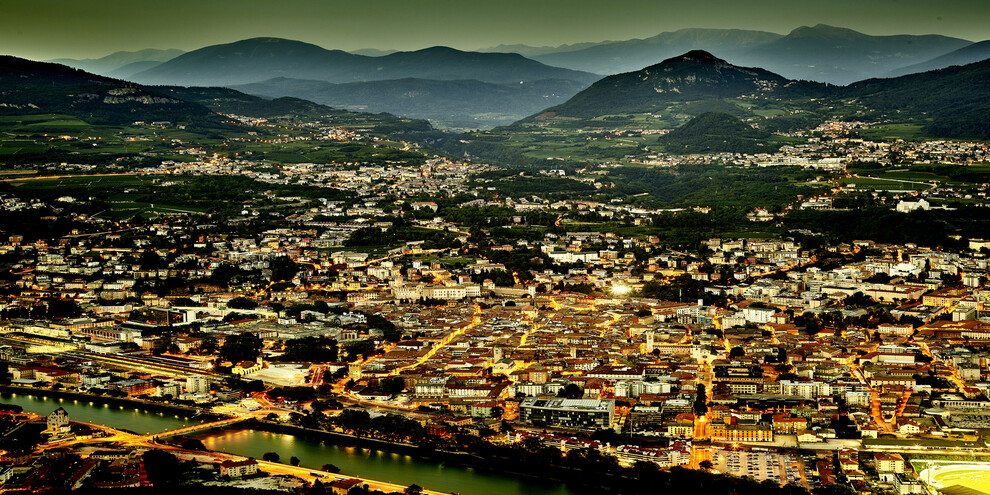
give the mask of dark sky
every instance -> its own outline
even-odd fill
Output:
[[[855,29],[870,34],[942,34],[977,41],[990,39],[990,0],[531,0],[237,0],[0,0],[0,52],[35,59],[100,57],[115,51],[149,48],[178,48],[186,50],[258,36],[284,37],[346,50],[372,48],[417,49],[438,44],[472,50],[504,43],[543,45],[637,38],[689,27],[754,29],[785,33],[798,26],[822,23]]]

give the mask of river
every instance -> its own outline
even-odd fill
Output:
[[[562,484],[539,484],[510,477],[480,472],[474,469],[423,460],[407,455],[356,447],[345,447],[326,442],[301,438],[293,435],[252,430],[228,430],[198,436],[208,449],[246,456],[261,458],[266,452],[274,452],[280,455],[280,462],[288,462],[291,456],[299,458],[302,466],[318,469],[325,464],[333,464],[341,469],[341,474],[351,475],[404,485],[416,484],[432,490],[470,495],[574,495]]]
[[[24,411],[46,416],[59,407],[65,408],[70,420],[101,425],[118,429],[126,430],[141,434],[153,434],[176,429],[201,422],[175,414],[161,413],[97,403],[84,400],[54,398],[18,393],[1,393],[0,403],[17,405],[22,407]]]
[[[510,477],[480,472],[474,469],[417,459],[411,456],[355,447],[345,447],[286,434],[240,429],[209,433],[197,436],[209,449],[239,455],[260,458],[267,452],[277,452],[281,457],[281,462],[287,463],[292,456],[298,457],[302,466],[318,469],[325,464],[332,464],[341,468],[341,474],[406,485],[415,484],[437,491],[458,493],[464,495],[575,495],[562,484],[539,484]],[[62,406],[68,413],[70,420],[103,425],[144,434],[160,433],[199,422],[175,415],[101,404],[84,400],[51,398],[20,393],[2,393],[0,403],[18,405],[25,411],[45,416]]]

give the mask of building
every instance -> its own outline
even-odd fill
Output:
[[[61,407],[60,407],[48,415],[47,420],[47,431],[54,432],[59,432],[66,428],[67,430],[69,424],[67,411]]]
[[[614,417],[614,399],[597,400],[581,399],[565,399],[559,398],[551,399],[526,398],[519,405],[519,419],[525,423],[540,426],[570,427],[597,430],[611,427]]]
[[[128,379],[109,383],[106,387],[111,390],[117,390],[125,393],[129,395],[135,395],[154,389],[155,385],[150,381],[138,379]]]
[[[202,376],[191,376],[186,379],[186,392],[192,394],[198,394],[209,393],[209,383],[207,378]]]
[[[783,434],[794,434],[807,429],[808,423],[807,418],[799,417],[788,417],[781,414],[772,416],[772,424],[774,433]]]
[[[344,479],[338,479],[327,485],[326,486],[330,488],[331,492],[335,495],[346,495],[351,489],[360,484],[360,480],[351,478]]]
[[[906,474],[901,473],[894,476],[893,483],[895,492],[901,495],[920,494],[925,492],[923,485],[920,481]]]
[[[877,472],[882,473],[904,473],[904,460],[902,456],[898,454],[877,453],[874,454]]]
[[[733,442],[769,442],[773,441],[773,430],[770,424],[765,424],[740,425],[712,424],[711,429],[712,439]]]
[[[220,472],[221,476],[227,476],[231,478],[239,478],[256,474],[258,471],[258,464],[256,460],[252,459],[247,459],[240,461],[225,461],[220,464]]]

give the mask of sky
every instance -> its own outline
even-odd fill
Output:
[[[737,28],[786,33],[802,25],[826,24],[854,29],[872,35],[905,34],[940,34],[978,41],[990,39],[990,0],[531,0],[103,0],[0,0],[0,53],[40,60],[59,58],[97,58],[117,51],[150,48],[193,50],[200,47],[260,36],[282,37],[316,44],[331,49],[353,50],[367,48],[410,50],[439,45],[468,50],[513,43],[541,46],[647,37],[684,28]]]

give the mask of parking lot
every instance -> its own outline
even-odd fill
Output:
[[[713,467],[720,472],[741,476],[747,476],[761,481],[770,480],[783,484],[793,483],[808,487],[808,475],[803,461],[795,456],[778,454],[773,452],[766,452],[716,449],[711,457]]]

